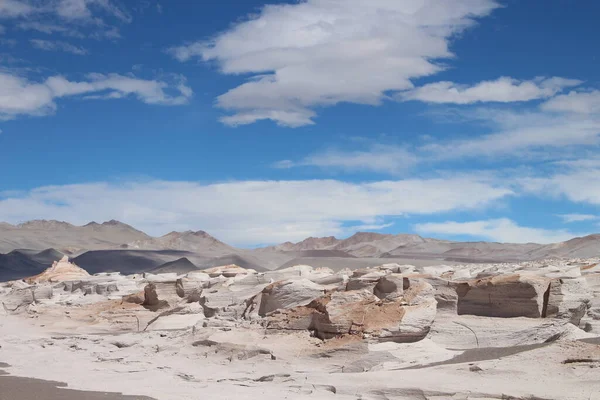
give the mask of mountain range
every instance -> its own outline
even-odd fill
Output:
[[[115,220],[102,223],[93,222],[80,226],[58,221],[35,220],[16,225],[0,223],[0,280],[15,279],[39,273],[54,261],[66,254],[73,258],[78,265],[92,273],[115,271],[130,273],[153,271],[174,272],[193,268],[202,269],[221,265],[234,264],[258,270],[270,270],[298,264],[308,264],[336,269],[364,267],[393,262],[417,264],[490,262],[517,262],[555,257],[564,258],[584,258],[600,256],[600,235],[592,235],[554,244],[545,245],[532,243],[522,244],[484,242],[459,242],[427,238],[412,234],[384,234],[369,232],[359,232],[348,238],[340,239],[331,236],[319,238],[311,237],[297,243],[286,242],[281,244],[257,249],[242,249],[231,246],[202,231],[172,232],[160,237],[152,237],[134,227]]]

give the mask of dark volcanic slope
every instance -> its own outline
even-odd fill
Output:
[[[253,269],[259,272],[267,271],[267,269],[265,268],[256,261],[248,257],[241,255],[233,254],[224,256],[218,257],[206,260],[198,266],[202,269],[206,269],[219,266],[235,264],[243,268],[249,269]]]
[[[0,282],[20,279],[39,274],[44,271],[47,267],[46,265],[39,263],[33,260],[26,255],[18,251],[14,251],[8,254],[0,254]]]
[[[182,251],[173,251],[169,250],[159,251],[131,250],[100,250],[96,251],[88,251],[72,260],[75,264],[93,274],[103,272],[120,272],[123,274],[130,274],[148,272],[164,264],[190,255],[190,253]]]
[[[53,249],[48,249],[32,255],[31,254],[30,258],[39,263],[46,265],[51,266],[53,262],[60,260],[64,255],[63,253],[57,250]]]
[[[188,259],[184,257],[174,261],[166,263],[148,272],[156,274],[169,273],[186,274],[186,273],[199,270],[199,268],[195,265]]]

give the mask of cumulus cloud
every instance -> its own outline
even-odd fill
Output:
[[[115,74],[89,74],[87,80],[78,82],[70,81],[61,76],[50,77],[42,82],[32,82],[22,77],[6,73],[0,72],[0,120],[9,120],[21,115],[37,116],[50,114],[56,110],[55,100],[62,97],[83,95],[87,94],[107,98],[133,96],[146,104],[171,105],[179,105],[187,103],[192,95],[192,91],[180,76],[174,84],[156,80],[147,80]]]
[[[118,184],[102,183],[42,187],[20,194],[0,193],[0,221],[15,222],[39,218],[56,219],[82,224],[92,220],[120,219],[155,235],[163,234],[172,230],[203,229],[226,241],[240,245],[249,245],[287,240],[301,240],[308,236],[331,235],[340,234],[354,227],[381,226],[384,217],[408,214],[431,214],[486,207],[503,198],[512,195],[512,191],[500,185],[493,185],[474,178],[383,181],[364,183],[352,183],[334,180],[280,181],[246,181],[204,185],[196,182],[176,182],[156,181]]]
[[[595,91],[583,92],[579,92],[573,91],[567,94],[557,96],[549,100],[541,106],[545,111],[563,112],[581,114],[600,114],[600,91],[594,90]]]
[[[84,48],[75,46],[65,42],[61,41],[53,41],[37,39],[31,39],[30,42],[33,46],[39,49],[47,51],[60,51],[69,53],[77,55],[84,55],[88,54],[88,50]]]
[[[557,77],[549,78],[539,78],[528,81],[522,81],[508,77],[502,77],[496,80],[480,82],[472,86],[443,81],[429,84],[399,94],[398,98],[402,100],[417,100],[430,103],[470,104],[484,102],[499,102],[503,103],[514,102],[521,102],[552,97],[566,88],[579,85],[582,81]]]
[[[560,242],[565,241],[577,236],[584,236],[584,234],[573,233],[565,230],[552,230],[520,226],[510,219],[504,218],[469,222],[459,222],[451,221],[439,223],[425,223],[416,225],[415,230],[421,234],[438,234],[445,235],[466,236],[476,238],[484,238],[492,241],[508,243],[538,243],[543,244]]]
[[[329,170],[334,170],[339,169],[349,171],[368,171],[382,173],[396,174],[405,172],[418,162],[418,157],[410,151],[402,147],[390,145],[374,144],[365,150],[357,151],[346,151],[333,149],[313,154],[306,157],[298,161],[284,160],[274,164],[278,168],[288,168],[306,166],[311,166],[318,167]]]
[[[451,2],[440,0],[421,2],[378,0],[307,0],[295,4],[267,5],[259,12],[211,40],[189,43],[169,50],[179,61],[186,61],[196,57],[206,61],[215,61],[224,74],[254,74],[249,81],[220,96],[217,101],[218,106],[231,112],[222,122],[232,125],[248,124],[265,119],[272,120],[281,125],[294,127],[313,123],[316,107],[333,105],[342,102],[376,105],[386,98],[386,92],[412,89],[411,79],[433,74],[443,69],[433,60],[453,57],[448,45],[451,37],[472,25],[476,19],[487,15],[498,6],[494,0],[458,0]]]

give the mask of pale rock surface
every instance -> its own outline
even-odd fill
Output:
[[[356,290],[367,289],[372,291],[381,278],[387,275],[390,271],[373,270],[356,270],[353,274],[348,281],[346,285],[346,290]]]
[[[37,284],[49,282],[57,282],[70,281],[84,279],[90,276],[88,272],[74,264],[69,262],[68,256],[64,256],[61,260],[53,263],[53,265],[42,273],[38,275],[27,279],[27,282],[33,284]]]
[[[241,274],[252,274],[257,272],[251,269],[245,269],[234,264],[230,265],[215,267],[204,270],[202,271],[207,274],[212,278],[216,277],[221,276],[228,278],[234,277]]]
[[[315,283],[307,279],[303,278],[298,280],[291,280],[281,281],[271,284],[262,290],[260,305],[258,314],[263,317],[275,310],[291,308],[299,306],[305,306],[314,300],[324,295],[324,287]]]
[[[556,279],[552,280],[550,285],[547,309],[546,314],[547,317],[563,318],[568,320],[574,325],[578,326],[581,320],[586,314],[591,301],[591,294],[587,282],[585,278],[578,278],[576,279]]]
[[[461,284],[457,287],[458,301],[458,314],[465,314],[503,318],[524,316],[534,318],[541,318],[544,311],[544,296],[550,285],[550,279],[541,277],[513,274],[515,275],[503,275],[469,281]]]
[[[302,266],[262,273],[218,270],[212,275],[198,270],[188,274],[138,275],[102,274],[63,282],[32,285],[19,281],[0,284],[0,300],[6,305],[0,311],[0,360],[11,365],[5,369],[11,374],[66,382],[73,388],[149,396],[161,400],[209,398],[314,399],[354,400],[359,399],[541,399],[588,400],[600,391],[596,372],[600,366],[599,332],[595,323],[600,316],[600,271],[596,267],[598,260],[573,259],[496,264],[471,264],[429,269],[387,265],[355,271],[338,271]],[[347,290],[350,279],[361,281],[359,290]],[[263,306],[273,310],[260,313]]]

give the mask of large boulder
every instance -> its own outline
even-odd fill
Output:
[[[168,282],[155,282],[147,284],[144,289],[144,299],[143,306],[153,311],[156,311],[163,308],[173,307],[177,305],[181,300],[177,293],[176,284],[175,280]]]
[[[464,314],[491,317],[522,317],[539,318],[544,315],[544,297],[549,289],[550,279],[542,277],[515,274],[513,275],[504,275],[481,279],[473,280],[459,284],[456,289],[458,297],[457,311],[460,316]]]
[[[290,280],[273,283],[263,289],[261,299],[259,310],[258,312],[260,316],[264,316],[273,311],[280,309],[290,308],[307,305],[315,299],[324,295],[324,290],[322,286],[307,279],[300,279],[296,280]]]
[[[545,317],[552,317],[566,319],[573,324],[578,326],[582,318],[586,315],[591,299],[591,294],[587,282],[585,278],[578,278],[576,279],[555,279],[551,281],[547,302]]]
[[[437,302],[435,298],[435,290],[430,284],[422,280],[405,279],[404,284],[405,288],[401,301],[403,305],[404,314],[400,320],[395,324],[384,328],[377,334],[379,340],[391,341],[403,343],[414,342],[424,339],[428,334],[435,319],[437,311]]]
[[[396,300],[402,297],[404,293],[404,288],[405,280],[403,276],[399,274],[394,273],[381,277],[377,282],[374,287],[373,292],[379,299],[386,300]]]
[[[180,298],[184,299],[188,302],[198,302],[201,298],[203,287],[205,280],[200,280],[187,277],[183,277],[176,280],[175,285],[175,289],[176,293]]]
[[[223,276],[227,278],[231,278],[240,275],[253,274],[257,272],[252,269],[246,269],[241,267],[234,264],[230,264],[232,265],[220,266],[211,268],[201,271],[207,274],[212,278],[220,276]]]
[[[336,292],[311,305],[318,312],[314,314],[312,327],[319,338],[328,339],[340,335],[362,332],[364,332],[366,323],[375,322],[375,313],[379,314],[378,310],[380,301],[373,293],[367,290],[354,290],[356,291]],[[388,318],[401,318],[403,314],[402,308],[391,306],[388,311]]]
[[[267,328],[281,330],[312,330],[317,338],[328,339],[345,335],[356,335],[378,341],[413,342],[423,339],[428,333],[435,317],[436,307],[433,288],[425,282],[419,281],[407,281],[408,288],[404,292],[404,296],[383,300],[374,295],[372,291],[364,289],[330,293],[313,301],[308,305],[286,310],[278,310],[268,316]]]
[[[16,311],[26,306],[34,303],[35,301],[33,287],[14,287],[3,300],[3,305],[6,310],[11,312]]]
[[[348,291],[365,289],[373,291],[375,286],[379,281],[383,277],[389,272],[385,271],[368,269],[363,270],[356,270],[350,278],[346,285],[346,290]]]

